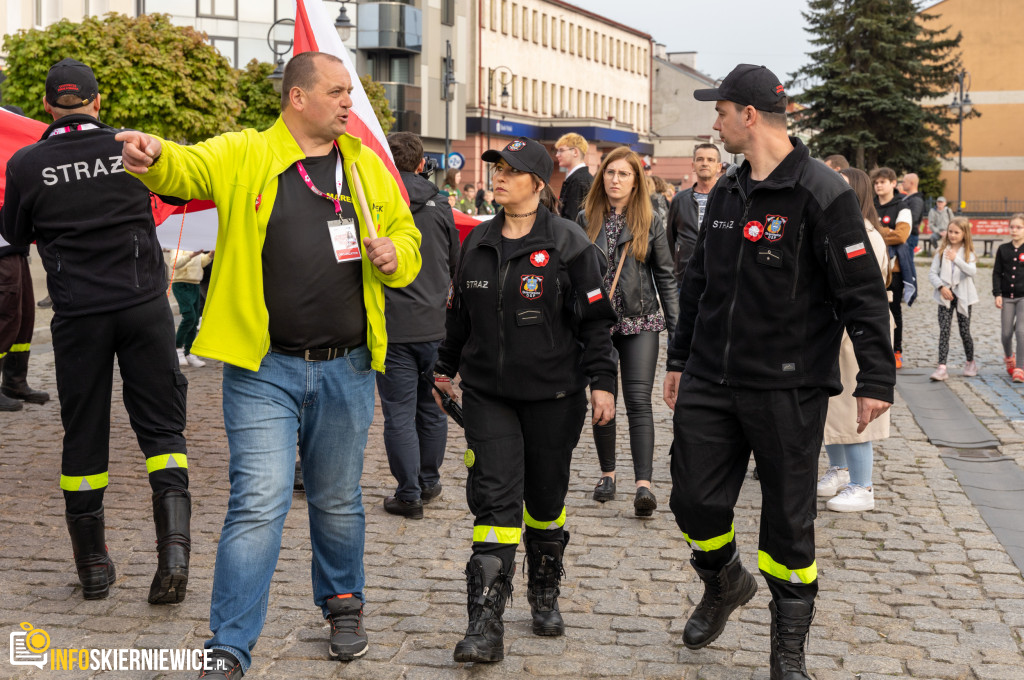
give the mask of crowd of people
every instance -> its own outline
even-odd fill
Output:
[[[427,179],[421,139],[404,131],[387,137],[408,200],[381,160],[347,132],[353,80],[341,61],[324,53],[295,55],[283,73],[282,114],[269,130],[230,133],[190,146],[101,123],[99,86],[89,67],[67,58],[49,70],[45,109],[55,119],[40,141],[10,159],[0,230],[10,247],[0,251],[0,277],[24,281],[27,246],[35,241],[47,272],[64,443],[60,477],[73,556],[85,599],[107,597],[117,575],[105,542],[105,512],[113,358],[122,368],[125,403],[149,472],[159,559],[148,602],[169,605],[185,599],[189,574],[191,501],[185,428],[186,378],[180,368],[202,368],[202,357],[223,362],[223,416],[230,451],[228,511],[218,543],[210,612],[212,664],[199,677],[237,679],[248,671],[264,622],[298,463],[309,509],[314,604],[330,625],[328,655],[346,662],[366,654],[369,642],[363,622],[365,514],[359,480],[377,391],[384,416],[384,445],[396,486],[382,510],[415,521],[440,494],[449,415],[465,428],[466,499],[474,521],[466,567],[467,629],[453,653],[456,662],[496,662],[504,657],[504,612],[513,590],[518,545],[525,543],[527,595],[535,635],[560,636],[566,631],[559,605],[571,516],[566,503],[570,466],[589,412],[600,474],[592,498],[601,504],[616,498],[616,403],[620,388],[626,412],[636,518],[651,518],[658,504],[654,488],[654,384],[663,337],[668,347],[662,398],[673,413],[669,505],[705,591],[683,630],[682,643],[694,651],[712,643],[759,586],[740,558],[732,513],[753,454],[763,498],[756,564],[770,592],[771,678],[808,679],[804,649],[818,590],[814,529],[817,496],[838,513],[872,510],[872,442],[887,438],[896,371],[902,364],[902,305],[915,303],[918,287],[914,256],[925,206],[916,175],[881,167],[868,174],[835,155],[818,162],[787,130],[787,94],[774,73],[762,66],[740,64],[715,88],[693,92],[697,100],[715,102],[714,129],[739,165],[723,164],[719,146],[706,142],[693,149],[693,185],[677,192],[628,146],[610,149],[595,163],[586,139],[570,132],[555,143],[554,159],[565,174],[558,197],[551,189],[553,155],[538,141],[522,137],[483,153],[488,182],[463,183],[460,171],[448,170],[441,189]],[[932,380],[945,380],[954,309],[966,357],[965,376],[977,375],[969,318],[979,299],[970,224],[938,200],[928,219],[937,247],[928,276],[938,305],[939,361]],[[1011,240],[997,250],[992,291],[1002,315],[1005,366],[1013,381],[1024,382],[1024,213],[1011,218]],[[1,297],[2,411],[48,399],[25,382],[34,298],[22,282],[17,298]],[[168,201],[213,200],[218,207],[218,252],[159,250],[149,193]],[[128,170],[36,182],[50,165],[115,158]],[[453,210],[487,217],[460,242]],[[168,283],[182,317],[176,332],[166,294]],[[822,444],[829,464],[818,478]]]

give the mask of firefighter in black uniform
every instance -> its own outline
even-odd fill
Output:
[[[456,662],[488,662],[503,659],[503,614],[524,522],[528,569],[528,594],[535,635],[562,635],[565,629],[557,604],[563,552],[568,539],[564,501],[568,489],[570,460],[586,417],[585,387],[590,386],[594,423],[605,424],[613,417],[616,367],[610,329],[616,318],[603,289],[601,255],[577,224],[556,216],[539,204],[539,196],[552,171],[553,163],[543,145],[520,137],[500,151],[486,150],[481,159],[493,163],[494,199],[503,207],[493,219],[475,228],[466,239],[449,295],[446,333],[435,368],[435,385],[451,394],[450,378],[460,374],[466,430],[467,500],[474,517],[473,553],[466,567],[469,621],[466,637],[454,648]]]
[[[15,152],[7,167],[5,202],[0,217],[0,234],[14,246],[25,246],[35,240],[47,275],[47,286],[53,303],[52,340],[64,435],[60,481],[76,566],[86,600],[107,597],[116,572],[105,545],[103,497],[108,481],[109,435],[113,364],[116,355],[123,380],[123,401],[146,461],[157,534],[158,566],[148,597],[150,604],[181,602],[186,592],[190,546],[190,503],[184,430],[187,381],[179,370],[174,345],[173,319],[165,294],[167,285],[147,188],[123,170],[122,145],[113,138],[118,131],[100,122],[98,85],[90,67],[67,58],[51,68],[46,80],[44,108],[56,121],[44,132],[40,142]]]
[[[785,89],[764,66],[740,65],[715,89],[695,91],[697,100],[716,101],[716,125],[728,153],[744,153],[747,160],[720,180],[709,196],[703,226],[682,282],[679,323],[668,353],[665,400],[674,409],[671,509],[694,554],[691,562],[704,584],[704,596],[687,621],[682,640],[689,649],[700,649],[719,637],[731,612],[754,597],[756,582],[739,562],[732,511],[753,449],[762,495],[758,564],[771,592],[771,680],[807,679],[803,647],[812,618],[817,586],[813,524],[816,513],[816,474],[829,395],[841,392],[837,356],[844,326],[852,340],[860,369],[855,392],[860,430],[890,407],[896,375],[889,336],[887,299],[854,193],[838,174],[812,158],[801,141],[787,136]]]

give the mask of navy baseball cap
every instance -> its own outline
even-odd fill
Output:
[[[493,163],[503,159],[511,166],[519,170],[533,174],[547,184],[553,170],[553,162],[550,154],[544,146],[529,138],[521,137],[512,141],[502,150],[489,149],[482,154],[481,159],[486,162]]]
[[[91,103],[98,94],[98,84],[92,69],[79,61],[67,57],[51,67],[48,73],[45,85],[45,98],[50,105],[64,109],[74,109],[81,108]],[[71,95],[77,98],[81,102],[68,105],[58,103],[58,99],[66,95]]]
[[[729,73],[717,88],[695,90],[693,96],[698,101],[711,101],[728,100],[743,106],[753,106],[756,110],[772,113],[786,113],[785,101],[786,95],[784,87],[772,71],[762,65],[740,64]]]

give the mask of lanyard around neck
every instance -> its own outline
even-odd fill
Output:
[[[51,131],[48,137],[52,137],[58,135],[74,131],[80,131],[85,130],[98,129],[97,125],[90,123],[86,123],[84,124],[77,124],[64,126]]]
[[[344,180],[343,166],[341,160],[341,153],[335,141],[334,148],[337,152],[336,161],[336,194],[332,196],[324,193],[314,185],[308,173],[305,169],[301,161],[296,162],[297,170],[308,188],[316,195],[329,200],[333,202],[336,214],[340,217],[342,212],[341,204],[339,198],[342,191]]]

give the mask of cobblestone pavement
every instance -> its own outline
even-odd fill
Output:
[[[465,630],[464,564],[469,552],[471,522],[462,490],[464,440],[455,433],[443,471],[444,495],[428,507],[424,521],[387,516],[380,504],[393,488],[382,446],[379,411],[370,436],[363,480],[367,517],[367,627],[371,645],[367,657],[345,665],[326,659],[326,628],[311,600],[309,543],[304,496],[295,494],[271,595],[268,619],[247,678],[373,678],[624,677],[767,680],[769,595],[761,577],[758,595],[735,615],[721,638],[701,652],[686,651],[680,639],[686,617],[702,590],[687,562],[689,553],[668,511],[668,447],[672,438],[670,413],[656,402],[655,492],[661,504],[650,521],[632,517],[630,467],[620,431],[620,498],[602,506],[589,499],[599,469],[587,427],[577,450],[567,505],[571,535],[561,602],[568,629],[564,639],[532,636],[523,576],[517,574],[515,599],[507,614],[506,660],[476,669],[453,663],[451,650]],[[875,680],[894,677],[988,680],[1024,679],[1024,580],[898,397],[893,414],[893,437],[876,445],[876,511],[860,514],[838,514],[821,507],[817,525],[820,593],[807,663],[818,680]],[[145,603],[156,554],[145,470],[116,388],[107,510],[108,544],[119,574],[108,600],[84,602],[75,576],[57,482],[61,431],[56,401],[0,416],[0,635],[16,631],[23,620],[47,631],[55,648],[199,647],[206,637],[215,548],[227,501],[227,448],[221,420],[219,364],[188,370],[190,467],[194,500],[192,573],[186,602],[158,608]],[[1024,465],[1023,423],[1008,423],[983,381],[953,375],[949,385],[1002,441],[1004,451]],[[906,315],[908,367],[931,365],[937,344],[935,308],[927,293]],[[995,380],[999,370],[998,320],[986,295],[973,323],[983,374]],[[737,509],[736,531],[746,565],[755,565],[760,495],[756,484],[746,484]],[[15,668],[1,658],[0,678],[89,677],[88,673]],[[31,381],[55,393],[51,353],[32,356]],[[110,678],[191,677],[195,674],[116,672]]]

